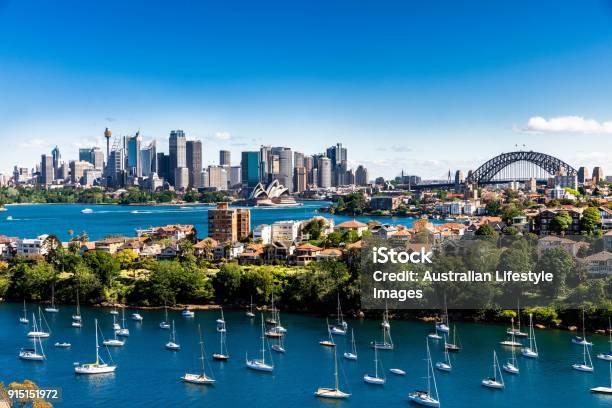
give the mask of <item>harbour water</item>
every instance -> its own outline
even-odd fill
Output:
[[[164,206],[139,206],[60,204],[27,204],[25,205],[8,205],[7,211],[0,213],[0,235],[33,238],[42,234],[55,234],[62,240],[70,239],[69,230],[78,235],[85,230],[91,240],[97,240],[109,235],[118,235],[135,236],[135,229],[177,223],[195,225],[199,237],[204,237],[207,232],[207,213],[212,205]],[[302,206],[278,208],[265,207],[251,208],[251,225],[268,224],[281,220],[304,220],[317,215],[330,216],[329,214],[317,212],[319,208],[326,206],[330,203],[323,201],[305,201]],[[385,223],[412,225],[414,219],[405,217],[356,217],[356,219],[366,222],[372,219]],[[333,215],[336,224],[354,217]],[[91,209],[92,213],[81,213],[85,209]]]
[[[220,315],[215,311],[197,311],[194,319],[183,318],[178,311],[168,312],[176,324],[177,340],[183,348],[177,352],[164,350],[170,332],[158,328],[164,311],[140,311],[144,318],[142,323],[127,320],[131,334],[124,347],[109,350],[118,368],[115,374],[88,377],[74,375],[73,362],[92,362],[94,358],[94,317],[99,319],[102,331],[107,338],[112,335],[112,316],[107,309],[82,307],[83,329],[70,327],[73,306],[61,306],[58,314],[45,314],[52,329],[51,338],[42,340],[48,360],[42,363],[22,361],[17,356],[20,348],[30,345],[26,335],[28,328],[18,322],[22,304],[1,304],[0,309],[0,382],[29,379],[43,387],[61,387],[63,399],[54,406],[73,408],[122,406],[131,407],[184,407],[203,406],[226,407],[301,406],[408,407],[408,392],[425,387],[425,342],[432,325],[413,321],[391,321],[395,350],[379,352],[388,382],[383,387],[365,384],[362,379],[364,374],[373,372],[373,351],[368,344],[380,338],[380,322],[372,320],[347,320],[355,332],[359,359],[355,362],[342,359],[342,354],[350,345],[350,336],[337,338],[341,389],[352,394],[350,400],[333,402],[315,399],[313,392],[320,386],[333,386],[333,350],[319,345],[318,341],[327,337],[324,318],[282,313],[282,323],[288,330],[285,341],[286,355],[273,355],[275,368],[273,374],[250,371],[245,368],[245,353],[257,358],[260,347],[260,317],[249,319],[240,311],[225,312],[230,360],[224,363],[211,361],[210,356],[219,349],[215,320]],[[540,359],[530,360],[518,357],[520,375],[505,374],[506,389],[495,391],[482,387],[480,381],[492,373],[492,350],[496,348],[501,364],[510,356],[510,349],[498,345],[505,337],[505,326],[462,323],[457,325],[462,351],[451,355],[454,370],[450,373],[435,372],[442,407],[612,407],[612,397],[588,393],[590,387],[609,384],[608,363],[594,358],[595,373],[572,371],[571,364],[582,359],[582,348],[571,343],[572,333],[554,330],[536,330]],[[186,372],[199,372],[197,324],[202,326],[208,371],[218,382],[213,386],[195,386],[182,383],[179,377]],[[607,337],[593,335],[593,355],[608,349]],[[443,360],[441,344],[430,340],[433,362]],[[52,347],[57,340],[73,343],[69,350]],[[400,368],[408,372],[404,378],[387,372],[391,368]],[[27,305],[30,312],[37,306]]]

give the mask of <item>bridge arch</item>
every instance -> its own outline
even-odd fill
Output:
[[[554,175],[560,172],[570,176],[577,175],[577,171],[571,166],[558,158],[542,153],[531,151],[514,151],[516,152],[503,153],[489,160],[468,175],[467,182],[470,183],[483,184],[491,182],[497,174],[508,167],[520,162],[527,162],[535,165],[542,169],[550,175]]]

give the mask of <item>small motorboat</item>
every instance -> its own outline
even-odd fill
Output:
[[[133,313],[131,316],[132,320],[141,322],[143,319],[143,317],[138,313]]]
[[[407,373],[403,370],[398,368],[391,368],[389,371],[394,374],[402,376],[405,376],[406,374]]]
[[[71,347],[71,343],[65,342],[56,342],[54,345],[55,347],[60,348],[69,348]]]

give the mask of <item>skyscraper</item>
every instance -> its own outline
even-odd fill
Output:
[[[53,166],[55,173],[58,170],[61,164],[61,154],[59,149],[57,145],[51,152]]]
[[[346,184],[345,175],[344,173],[347,171],[347,149],[343,147],[341,143],[337,143],[336,145],[331,147],[327,148],[326,152],[326,156],[331,160],[332,176],[332,183],[337,186],[338,185]]]
[[[231,166],[231,152],[227,150],[220,150],[219,155],[219,164],[222,166]]]
[[[307,186],[307,177],[306,168],[303,166],[299,166],[294,168],[294,182],[295,192],[301,193],[302,192],[306,190]]]
[[[368,185],[369,178],[368,171],[363,165],[359,165],[356,170],[355,175],[355,184],[359,186],[364,186]]]
[[[295,153],[294,151],[294,162],[293,164],[295,168],[299,167],[303,167],[305,166],[304,161],[304,154],[296,151]]]
[[[40,174],[40,183],[45,186],[51,185],[55,177],[54,176],[53,157],[50,155],[44,155],[44,153],[41,157]]]
[[[157,161],[156,142],[152,141],[148,146],[140,150],[140,161],[141,173],[142,177],[149,177],[152,173],[157,172]]]
[[[213,188],[219,191],[226,191],[228,184],[228,173],[225,166],[208,166],[206,173],[206,179],[204,183],[204,187]]]
[[[186,168],[186,138],[184,132],[181,130],[174,130],[170,132],[169,143],[169,168],[168,170],[169,180],[171,184],[175,185],[175,174],[177,168]]]
[[[142,139],[138,131],[134,136],[128,138],[127,143],[127,168],[128,172],[131,176],[138,177],[142,177],[141,160],[140,153],[141,147],[141,143]]]
[[[318,161],[317,171],[318,175],[318,186],[322,188],[328,188],[332,186],[332,162],[330,158],[324,157],[320,157]]]
[[[605,177],[603,169],[601,166],[597,166],[593,168],[592,179],[592,185],[598,185],[601,181],[605,180]]]
[[[270,165],[271,153],[271,146],[267,145],[262,145],[260,148],[260,162],[259,166],[260,170],[260,182],[267,184],[270,180],[269,176],[271,164]]]
[[[578,182],[581,183],[585,183],[585,182],[589,177],[589,171],[587,167],[582,166],[582,167],[579,168],[578,173]]]
[[[104,154],[102,150],[98,147],[93,147],[90,152],[91,163],[93,164],[95,169],[102,170],[104,166]]]
[[[271,151],[273,156],[278,156],[278,174],[273,174],[273,179],[278,179],[280,183],[286,187],[289,191],[293,191],[293,154],[291,149],[287,147],[273,147]]]
[[[243,189],[247,189],[246,190],[254,188],[259,182],[260,178],[260,152],[256,151],[246,151],[242,152],[241,163],[241,181]]]
[[[201,187],[202,159],[202,142],[199,140],[192,141],[186,141],[186,166],[189,171],[189,188],[197,188]]]
[[[158,153],[157,154],[157,172],[159,177],[164,179],[168,181],[170,177],[169,172],[169,155],[167,155],[162,152]]]

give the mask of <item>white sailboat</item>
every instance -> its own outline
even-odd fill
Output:
[[[448,342],[447,340],[448,340],[446,336],[444,338],[445,340],[444,349],[450,352],[459,352],[461,348],[461,347],[458,342],[456,337],[457,331],[456,325],[454,325],[453,328],[453,339],[452,343]]]
[[[582,336],[576,336],[572,339],[572,343],[579,345],[581,345],[592,346],[592,342],[589,342],[586,337],[585,318],[585,311],[583,308],[582,313]]]
[[[383,350],[394,350],[394,345],[391,336],[390,330],[391,330],[390,324],[388,318],[388,310],[386,306],[385,311],[383,318],[383,321],[381,325],[382,329],[382,341],[377,341],[371,342],[372,347],[376,349]]]
[[[503,389],[505,386],[502,373],[498,361],[496,352],[494,349],[493,354],[493,376],[482,380],[481,384],[486,387],[493,389]]]
[[[593,372],[594,370],[587,342],[583,342],[583,361],[580,363],[576,363],[572,365],[572,368],[579,371],[586,372]]]
[[[355,346],[354,332],[352,328],[351,331],[351,351],[348,351],[344,352],[344,358],[350,360],[357,360],[358,356],[357,355],[356,344]]]
[[[111,364],[105,363],[100,356],[99,349],[100,348],[98,338],[98,322],[95,318],[95,334],[96,340],[95,344],[96,350],[96,359],[95,363],[84,363],[86,364],[75,363],[74,369],[76,374],[81,374],[88,375],[99,374],[112,373],[116,370],[117,366],[114,364],[112,364],[112,359],[109,352],[109,359],[111,359]]]
[[[254,318],[255,316],[255,315],[253,311],[253,298],[251,294],[250,298],[250,302],[249,309],[246,313],[246,316],[250,318]]]
[[[437,331],[448,334],[450,330],[449,321],[448,309],[447,306],[446,295],[444,295],[444,301],[445,313],[441,320],[441,321],[436,323],[436,331]]]
[[[205,369],[205,363],[204,348],[200,325],[198,325],[199,340],[200,350],[201,370],[202,370],[200,374],[187,373],[182,376],[181,380],[188,383],[199,385],[209,385],[213,384],[217,381],[206,374]]]
[[[517,328],[512,327],[507,329],[506,333],[510,336],[514,333],[515,338],[516,337],[528,337],[528,333],[522,332],[521,329],[521,315],[520,306],[520,302],[521,301],[517,302],[517,324],[518,322]]]
[[[529,313],[529,346],[521,349],[521,353],[524,357],[531,358],[538,358],[539,355],[538,352],[537,344],[533,327],[533,314]]]
[[[265,322],[268,324],[275,325],[278,323],[276,319],[275,318],[276,311],[274,303],[274,293],[272,290],[271,297],[271,316],[265,319]]]
[[[320,387],[314,394],[315,396],[320,398],[335,399],[346,399],[350,397],[351,393],[346,393],[340,390],[339,385],[339,381],[338,364],[336,350],[334,347],[334,376],[335,384],[334,388]]]
[[[609,329],[608,327],[609,340],[610,350],[606,353],[607,352],[598,353],[597,356],[598,359],[606,361],[612,361],[612,325],[609,317]]]
[[[338,293],[337,300],[337,319],[336,323],[332,326],[330,330],[332,335],[347,335],[348,324],[344,321],[341,306],[340,299]]]
[[[363,377],[364,382],[371,384],[378,385],[384,385],[386,381],[385,377],[379,377],[378,372],[378,367],[379,363],[378,356],[378,349],[374,347],[374,356],[375,374],[374,376],[368,375],[370,374],[365,374]],[[381,371],[384,372],[383,368],[382,367],[382,362],[381,364]]]
[[[445,360],[440,362],[437,362],[435,365],[436,369],[441,370],[439,371],[450,372],[452,369],[452,365],[450,359],[449,350],[445,346],[444,350]],[[447,343],[446,339],[446,335],[444,336],[445,344]]]
[[[44,361],[46,358],[42,344],[40,336],[35,337],[31,337],[33,345],[33,349],[21,349],[19,353],[19,358],[23,360],[36,361]],[[33,330],[37,331],[36,319],[34,313],[32,315],[33,326]],[[39,349],[40,347],[40,353]]]
[[[116,335],[120,337],[129,337],[130,333],[129,330],[126,325],[125,320],[125,308],[122,308],[122,323],[120,328],[116,330]]]
[[[503,366],[504,371],[505,371],[512,374],[519,374],[519,369],[517,363],[514,345],[511,349],[511,357]],[[516,331],[512,330],[511,335],[511,340],[513,344],[515,341],[515,332]],[[514,330],[514,325],[512,324],[513,328]]]
[[[326,319],[326,325],[328,333],[328,339],[320,340],[319,343],[320,345],[328,347],[335,347],[336,345],[331,334],[331,333],[328,321]]]
[[[176,335],[174,321],[173,319],[172,324],[172,329],[170,339],[166,345],[165,344],[166,349],[174,351],[176,351],[180,350],[180,346],[177,342],[176,339]]]
[[[434,321],[434,332],[432,332],[428,334],[428,338],[435,340],[439,340],[443,338],[438,332],[438,322]]]
[[[27,334],[28,337],[35,337],[46,338],[50,337],[51,331],[50,333],[50,328],[42,311],[39,306],[39,322],[36,326],[36,322],[33,322],[33,329],[29,332]],[[43,320],[46,326],[47,331],[43,331]]]
[[[265,330],[263,313],[261,316],[261,359],[255,359],[249,360],[247,351],[246,358],[246,367],[253,370],[267,372],[272,372],[274,368],[273,362],[272,364],[266,363],[265,356],[267,352]],[[271,359],[271,353],[270,356]]]
[[[612,395],[612,361],[610,361],[609,364],[609,370],[610,386],[600,386],[592,388],[589,390],[593,393],[597,393],[601,394]]]
[[[221,333],[226,332],[226,329],[224,315],[222,307],[221,309],[221,317],[216,320],[217,326],[216,330]]]
[[[49,313],[58,313],[59,311],[59,309],[55,306],[54,291],[54,282],[51,287],[52,290],[51,305],[50,307],[46,307],[44,310]]]
[[[386,329],[390,329],[390,324],[389,320],[388,307],[387,303],[385,303],[385,311],[383,315],[383,321],[381,322],[381,326]]]
[[[169,330],[171,326],[170,325],[168,318],[168,313],[166,304],[164,307],[165,317],[164,321],[160,322],[159,325],[160,329],[167,330]]]
[[[124,345],[124,341],[119,339],[118,340],[116,327],[117,325],[115,321],[114,321],[113,326],[113,336],[115,336],[111,339],[105,340],[107,339],[103,339],[103,345],[109,347],[121,347]],[[114,319],[115,320],[115,316],[113,314],[113,321]]]
[[[187,317],[190,318],[195,316],[195,313],[192,311],[187,308],[189,307],[185,307],[182,311],[181,314],[183,317]]]
[[[71,326],[77,328],[81,328],[82,326],[82,319],[80,311],[80,306],[79,291],[77,288],[77,293],[76,310],[74,315],[72,315],[72,319]]]
[[[25,299],[23,301],[23,316],[22,316],[19,318],[19,322],[22,324],[29,324],[29,321],[27,317],[27,311]]]
[[[433,368],[429,345],[428,341],[426,341],[427,349],[427,391],[417,390],[409,394],[409,398],[411,402],[421,405],[431,407],[440,407],[440,401],[438,393],[434,370]],[[433,391],[432,388],[432,383],[433,385]]]
[[[276,338],[276,341],[273,345],[272,343],[271,349],[276,352],[285,354],[286,350],[284,347],[284,345],[283,336],[280,337]]]
[[[137,312],[131,314],[131,319],[138,322],[142,322],[143,321],[143,317]]]
[[[214,360],[225,361],[229,360],[229,354],[227,348],[226,342],[226,338],[227,334],[226,331],[221,331],[223,332],[219,332],[220,340],[220,350],[218,353],[214,353],[212,357],[213,357]]]
[[[510,347],[514,348],[515,347],[522,347],[522,343],[521,342],[517,342],[515,338],[516,332],[514,328],[514,318],[511,318],[511,329],[506,331],[507,334],[510,333],[511,339],[509,340],[505,340],[500,342],[501,345]]]

